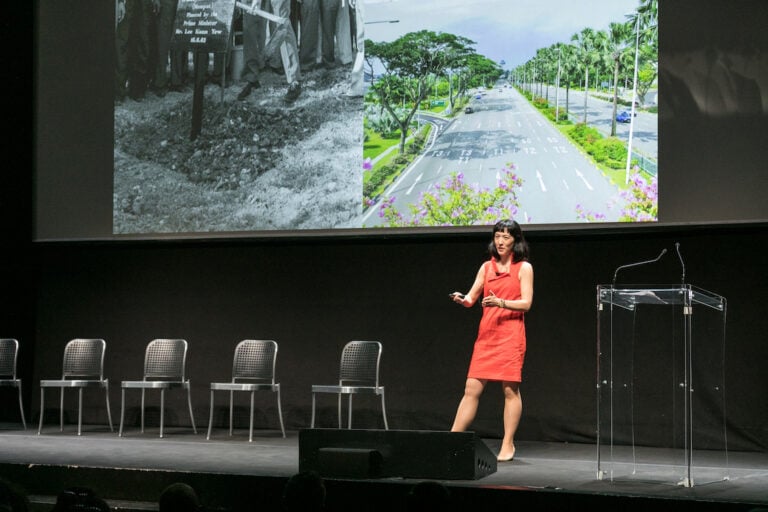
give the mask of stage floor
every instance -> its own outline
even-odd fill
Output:
[[[697,502],[768,506],[768,453],[698,452],[693,454],[693,487],[678,484],[688,476],[682,452],[674,450],[616,447],[611,451],[602,451],[601,468],[605,473],[604,479],[597,479],[596,445],[532,442],[518,441],[515,461],[498,464],[497,472],[476,480],[442,480],[450,488],[467,490],[474,488],[492,489],[496,492],[532,491],[636,497],[650,497]],[[62,434],[55,425],[49,425],[39,437],[34,427],[26,430],[0,429],[0,475],[11,478],[20,474],[18,468],[90,468],[94,470],[133,470],[172,472],[183,474],[234,475],[277,479],[281,482],[299,470],[299,432],[290,431],[285,439],[276,431],[255,432],[253,442],[249,444],[247,430],[237,430],[231,438],[225,429],[215,431],[209,442],[203,430],[194,435],[190,429],[169,428],[164,439],[159,439],[156,429],[148,429],[145,434],[128,430],[122,438],[104,428],[85,426],[83,435],[78,437],[73,426],[67,426]],[[377,484],[417,482],[400,478],[377,479]],[[485,443],[495,454],[500,440],[488,439]],[[38,485],[30,494],[47,493]]]

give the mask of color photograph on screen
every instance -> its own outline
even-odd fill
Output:
[[[658,63],[657,2],[653,0],[591,0],[587,2],[510,0],[340,0],[319,6],[320,2],[205,0],[160,1],[160,10],[144,12],[118,0],[117,24],[118,64],[115,116],[113,230],[115,234],[218,232],[484,225],[506,216],[527,224],[654,221],[658,219]],[[233,12],[229,32],[211,19]],[[218,27],[215,43],[209,27]]]

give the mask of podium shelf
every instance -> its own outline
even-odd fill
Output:
[[[724,311],[726,302],[725,298],[715,293],[690,285],[676,285],[630,286],[598,285],[598,304],[615,305],[630,310],[634,309],[636,305],[642,304],[673,305],[692,305],[696,304],[706,306],[719,311]]]

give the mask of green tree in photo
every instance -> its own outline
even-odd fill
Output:
[[[381,105],[398,123],[401,131],[400,152],[404,152],[409,126],[422,101],[427,98],[437,77],[444,75],[446,71],[459,65],[463,59],[474,52],[472,40],[456,35],[423,30],[406,34],[392,42],[376,42],[365,40],[366,60],[373,70],[375,61],[383,67],[383,73],[372,82],[371,90]],[[402,106],[408,106],[400,115],[396,109]]]

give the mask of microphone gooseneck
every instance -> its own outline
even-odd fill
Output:
[[[658,256],[654,259],[637,262],[623,265],[617,267],[614,273],[613,284],[615,286],[617,278],[618,272],[621,270],[632,267],[653,263],[658,261],[666,254],[667,250],[665,247]]]
[[[681,264],[682,271],[681,282],[682,285],[685,285],[685,266],[680,250],[680,243],[676,241],[675,246],[676,250],[679,260]]]

